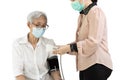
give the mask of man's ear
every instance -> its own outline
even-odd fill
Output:
[[[27,26],[30,28],[31,28],[30,23],[31,22],[27,22]]]
[[[27,26],[29,27],[31,33],[32,30],[32,27],[30,22],[27,22]]]

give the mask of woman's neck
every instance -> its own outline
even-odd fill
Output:
[[[84,4],[85,6],[86,9],[92,2],[93,1],[85,0]]]

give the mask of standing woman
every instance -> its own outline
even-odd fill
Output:
[[[80,75],[80,80],[107,80],[110,75],[112,71],[112,63],[110,55],[108,50],[107,39],[107,33],[106,20],[105,16],[103,12],[97,5],[97,0],[71,0],[72,3],[71,4],[73,9],[78,11],[80,14],[78,18],[78,27],[76,33],[76,41],[73,43],[67,45],[61,46],[56,50],[53,52],[56,54],[65,54],[67,52],[69,54],[73,54],[73,52],[76,56],[76,67],[79,72],[80,72],[79,77]]]

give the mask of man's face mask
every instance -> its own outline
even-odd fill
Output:
[[[73,9],[78,11],[81,12],[84,8],[84,4],[82,4],[78,1],[73,1],[71,4],[71,5]]]
[[[32,33],[36,38],[40,38],[42,35],[43,37],[43,35],[45,31],[45,29],[43,28],[39,28],[33,27]]]

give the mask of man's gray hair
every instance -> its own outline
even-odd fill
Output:
[[[28,22],[32,23],[34,18],[35,19],[36,19],[40,17],[40,16],[44,16],[46,19],[47,21],[47,17],[45,13],[40,11],[34,11],[30,13],[27,17],[27,22]]]

